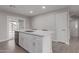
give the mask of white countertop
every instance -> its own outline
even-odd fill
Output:
[[[35,32],[31,32],[19,31],[20,32],[26,33],[39,36],[46,36],[50,35],[54,33],[54,31],[46,31],[38,30],[33,31]]]

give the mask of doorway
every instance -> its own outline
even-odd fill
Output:
[[[8,16],[8,38],[10,39],[14,39],[15,37],[15,31],[25,31],[25,18],[17,17]]]
[[[13,17],[8,17],[8,38],[10,39],[14,39],[15,37],[15,31],[19,30],[18,29],[18,25],[17,20]]]
[[[78,38],[79,36],[79,17],[77,16],[73,16],[70,21],[70,36],[76,38],[74,37]]]
[[[12,21],[13,22],[9,22],[9,39],[14,39],[14,35],[16,30],[17,30],[17,23]]]

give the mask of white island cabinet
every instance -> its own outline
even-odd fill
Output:
[[[47,53],[52,52],[52,48],[51,50],[52,46],[51,44],[50,41],[51,43],[50,38],[48,41],[48,37],[45,37],[40,35],[36,35],[24,32],[19,32],[19,45],[26,50],[31,53]]]

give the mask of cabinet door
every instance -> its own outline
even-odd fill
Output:
[[[23,34],[24,35],[23,33],[19,33],[19,44],[22,48],[23,46],[24,38]]]
[[[37,36],[34,36],[33,47],[35,53],[42,53],[42,38]]]
[[[25,51],[26,49],[29,53],[29,38],[27,34],[24,34],[24,42],[23,43]]]
[[[34,40],[32,35],[26,34],[25,33],[25,37],[23,45],[24,45],[24,49],[25,49],[29,52],[34,52],[33,49],[34,51],[33,47],[33,43],[34,45],[33,40]]]
[[[68,12],[59,12],[61,13],[57,13],[56,16],[56,36],[57,40],[63,42],[68,43],[69,40],[68,35],[69,35],[68,30],[69,29],[68,24]]]

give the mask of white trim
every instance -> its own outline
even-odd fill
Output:
[[[0,42],[4,42],[5,41],[10,40],[12,39],[8,39],[6,40],[0,40]]]

